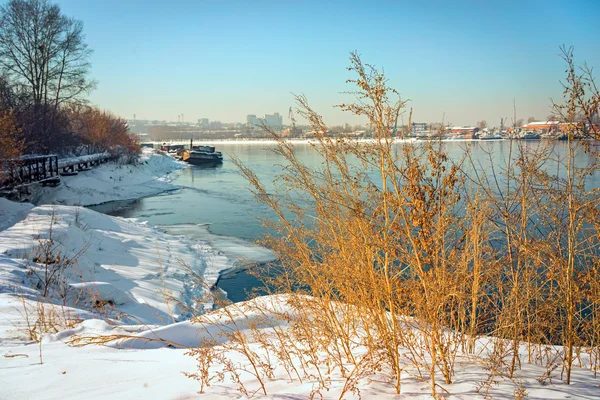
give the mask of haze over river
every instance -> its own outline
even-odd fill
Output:
[[[253,170],[269,190],[273,187],[272,181],[281,171],[282,158],[271,151],[273,144],[235,142],[216,146],[218,151],[223,151],[224,164],[214,167],[193,166],[171,174],[172,183],[182,188],[174,191],[132,201],[113,202],[91,207],[97,211],[113,215],[147,220],[151,225],[160,226],[170,233],[190,236],[208,241],[213,247],[231,254],[248,255],[243,252],[259,251],[255,248],[245,246],[246,241],[257,241],[265,231],[257,217],[269,215],[269,208],[257,202],[249,189],[248,183],[230,159],[233,155]],[[511,141],[514,158],[518,142],[509,140],[489,141],[447,141],[443,144],[452,159],[460,159],[467,146],[471,146],[473,160],[478,169],[489,170],[490,162],[488,153],[492,155],[494,164],[501,169],[510,152]],[[227,292],[231,301],[243,301],[246,297],[245,290],[258,284],[256,279],[243,271],[227,279],[220,279],[218,286]],[[296,146],[298,157],[308,165],[317,168],[321,167],[322,159],[309,144],[299,142]],[[566,142],[554,142],[554,153],[560,156],[566,155]],[[589,186],[600,187],[600,174],[589,177]],[[577,165],[584,165],[590,161],[590,155],[578,154]],[[533,147],[548,145],[543,141],[531,141],[525,145]],[[556,172],[556,163],[547,168]],[[255,259],[261,259],[259,254]]]

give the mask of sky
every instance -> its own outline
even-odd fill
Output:
[[[279,112],[288,124],[288,108],[294,105],[293,93],[304,94],[329,125],[364,122],[332,106],[349,100],[342,92],[353,89],[345,80],[353,77],[347,69],[350,51],[357,51],[365,62],[383,68],[391,86],[399,91],[413,109],[413,122],[445,121],[454,125],[473,125],[479,120],[486,120],[490,126],[499,125],[501,117],[513,118],[513,98],[517,108],[517,118],[545,119],[550,111],[551,98],[558,100],[563,96],[560,82],[564,75],[564,64],[559,55],[561,45],[574,46],[577,61],[600,69],[600,0],[494,1],[343,1],[113,0],[57,0],[64,13],[83,21],[86,41],[93,50],[91,76],[99,85],[89,96],[92,102],[125,118],[173,120],[183,113],[184,120],[194,122],[201,117],[226,122],[246,121],[246,115]]]

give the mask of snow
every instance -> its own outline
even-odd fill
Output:
[[[209,309],[213,302],[204,300],[209,289],[215,284],[221,270],[234,267],[237,259],[217,251],[205,241],[168,234],[143,222],[104,215],[85,208],[47,205],[31,209],[26,219],[0,233],[0,267],[7,258],[15,262],[21,258],[31,263],[42,240],[49,239],[51,225],[51,238],[56,244],[55,252],[60,252],[63,257],[72,258],[78,254],[76,265],[68,269],[68,283],[74,289],[81,292],[92,293],[100,300],[113,303],[118,311],[134,316],[144,323],[159,323],[168,320],[184,318],[187,313],[186,307],[195,308],[198,302]],[[203,278],[201,284],[194,282],[194,273]],[[165,293],[169,294],[170,302],[165,301]]]
[[[558,125],[561,123],[558,121],[533,121],[535,122],[530,122],[525,125],[526,126],[533,126],[550,125]]]
[[[291,379],[281,367],[276,367],[272,378],[263,377],[267,391],[267,397],[261,394],[258,380],[249,371],[250,366],[241,349],[227,334],[235,327],[246,337],[248,349],[266,360],[266,351],[257,334],[276,345],[273,328],[266,324],[256,326],[256,321],[273,320],[285,313],[293,315],[288,296],[269,296],[216,311],[197,320],[169,324],[140,331],[140,325],[118,325],[97,319],[87,319],[75,327],[56,334],[47,334],[42,342],[43,364],[39,362],[40,347],[36,344],[0,343],[3,357],[0,361],[0,398],[21,399],[43,398],[48,399],[129,399],[133,398],[164,399],[184,399],[203,398],[214,399],[249,398],[292,399],[308,398],[318,389],[315,367],[309,367],[303,380]],[[571,386],[560,382],[557,371],[551,383],[542,384],[537,379],[544,374],[544,368],[525,363],[513,381],[500,377],[491,387],[487,398],[513,399],[517,385],[523,385],[529,399],[558,399],[562,398],[593,399],[598,398],[598,381],[592,377],[591,371],[575,367]],[[240,393],[238,384],[227,378],[221,382],[216,380],[199,396],[199,383],[184,376],[181,372],[196,372],[196,361],[187,354],[187,348],[204,344],[213,338],[217,339],[209,345],[240,371],[240,378],[251,396]],[[488,376],[481,363],[475,356],[467,357],[459,356],[456,363],[456,378],[454,383],[440,385],[450,393],[441,397],[452,399],[485,399],[484,392],[476,393],[476,387]],[[374,371],[358,381],[358,393],[349,392],[342,398],[383,399],[400,398],[395,393],[386,370]],[[407,368],[402,377],[402,399],[430,399],[426,383],[415,377],[416,371]],[[343,392],[346,379],[337,369],[328,370],[323,358],[320,372],[327,375],[328,388],[320,390],[316,398],[335,399]],[[127,336],[131,337],[109,341],[106,346],[91,345],[79,348],[73,338],[99,337],[103,335]],[[221,359],[216,359],[210,369],[213,374],[225,368]],[[285,321],[278,326],[284,333],[289,327]],[[270,361],[277,362],[271,348]],[[266,311],[253,313],[257,306]],[[363,356],[358,347],[354,356]]]
[[[191,348],[209,345],[220,356],[209,369],[215,376],[228,368],[226,362],[238,369],[245,388],[259,398],[263,398],[257,378],[251,374],[248,360],[231,334],[238,331],[246,338],[248,349],[263,360],[270,359],[274,364],[274,377],[265,378],[268,399],[304,399],[318,389],[317,374],[327,373],[328,389],[319,390],[323,398],[339,398],[347,381],[339,369],[328,370],[325,353],[321,357],[320,372],[313,366],[308,369],[302,381],[290,378],[275,356],[274,349],[279,346],[276,333],[289,332],[303,302],[312,302],[311,298],[286,295],[267,296],[213,311],[206,309],[198,318],[186,319],[186,310],[165,298],[164,292],[185,305],[194,306],[194,299],[207,294],[206,289],[198,287],[191,297],[190,277],[180,260],[207,279],[213,279],[206,272],[214,262],[221,268],[227,255],[216,253],[210,245],[195,238],[171,235],[135,220],[112,217],[79,207],[63,206],[40,206],[31,209],[28,216],[0,234],[0,399],[60,399],[205,398],[216,399],[245,398],[230,374],[225,373],[223,382],[214,381],[204,395],[198,395],[199,384],[181,373],[196,373],[197,363],[187,352]],[[555,371],[552,384],[543,385],[537,380],[546,371],[540,366],[525,364],[515,379],[499,378],[497,385],[491,385],[491,398],[513,398],[516,382],[525,386],[529,399],[567,398],[592,399],[598,396],[598,382],[587,368],[575,368],[572,385],[565,386]],[[71,258],[83,245],[87,248],[66,274],[70,293],[65,302],[56,296],[43,300],[28,271],[33,265],[33,250],[40,240],[49,239],[52,220],[52,237],[61,253]],[[455,383],[442,386],[457,399],[485,398],[483,393],[476,393],[476,386],[488,377],[482,361],[473,355],[457,357]],[[372,371],[357,382],[362,399],[398,398],[389,379],[389,371]],[[50,316],[53,309],[60,322],[58,331],[45,333],[41,344],[31,342],[26,333],[28,325],[37,320],[36,308],[42,306]],[[402,378],[402,398],[429,398],[427,384],[415,377],[416,371],[408,367]],[[102,309],[93,308],[95,298],[112,304]],[[357,345],[353,350],[357,358],[364,354],[364,349]],[[477,346],[482,350],[489,339],[481,338]],[[269,256],[257,250],[256,260]],[[343,398],[359,398],[355,393],[349,392]],[[267,350],[264,343],[271,343],[274,348]],[[317,320],[313,329],[320,329]]]
[[[8,354],[24,354],[13,358],[3,357],[0,361],[0,398],[13,400],[30,399],[126,399],[177,399],[192,398],[197,389],[197,384],[181,375],[181,370],[193,370],[194,363],[191,358],[183,356],[182,352],[175,352],[164,349],[156,351],[116,351],[110,348],[98,347],[74,348],[59,342],[44,346],[44,355],[47,361],[42,365],[38,364],[35,346],[31,346],[3,349]]]
[[[81,205],[85,206],[98,204],[110,201],[135,199],[177,189],[177,187],[169,182],[168,174],[178,169],[186,168],[188,164],[176,161],[173,157],[155,152],[151,149],[144,149],[138,165],[131,165],[112,162],[95,167],[88,171],[80,171],[77,175],[69,176],[61,176],[61,183],[57,188],[48,187],[40,188],[33,194],[32,203],[39,204]]]
[[[19,203],[10,201],[4,198],[0,197],[0,231],[4,230],[25,218],[27,214],[34,206],[28,203]]]
[[[388,369],[372,370],[356,381],[358,391],[343,392],[348,378],[337,367],[331,368],[326,354],[319,352],[316,364],[303,367],[302,380],[287,373],[275,350],[287,346],[302,350],[302,341],[284,344],[277,339],[281,333],[294,335],[298,311],[316,299],[289,295],[266,296],[214,310],[211,289],[221,271],[246,264],[271,261],[275,256],[269,251],[241,240],[212,235],[204,225],[153,227],[142,221],[108,216],[85,208],[63,204],[91,204],[112,199],[131,198],[173,188],[163,177],[180,165],[168,157],[146,152],[141,167],[106,165],[64,180],[61,188],[44,190],[38,203],[53,202],[59,205],[17,204],[0,198],[0,399],[223,399],[255,397],[277,399],[332,398],[397,399]],[[541,366],[524,363],[515,378],[497,377],[497,383],[491,386],[488,398],[513,399],[517,385],[522,385],[531,399],[600,398],[599,381],[586,366],[574,368],[571,386],[560,381],[560,367],[553,372],[551,382],[541,383],[538,379],[547,371]],[[481,354],[458,354],[454,384],[440,384],[448,393],[440,391],[445,399],[485,399],[485,392],[478,393],[475,388],[488,377],[483,358],[492,339],[483,337],[476,342]],[[44,299],[34,271],[42,275],[44,265],[40,250],[46,248],[70,263],[64,274],[64,285],[52,288]],[[197,362],[187,351],[198,346],[207,346],[218,355],[209,369],[214,377],[223,372],[223,380],[214,380],[201,396],[199,384],[182,373],[197,373]],[[415,399],[430,398],[427,382],[417,378],[417,371],[407,362],[402,378],[402,398]],[[248,351],[273,366],[273,377],[262,376],[268,394],[263,396],[257,377],[251,374],[251,365],[234,336],[237,331],[246,342]],[[44,327],[41,343],[34,342],[27,331]],[[366,353],[357,336],[352,354],[359,359]],[[244,393],[227,368],[235,368],[248,393]],[[324,373],[328,388],[319,388],[317,377]],[[312,330],[319,333],[319,319],[312,318]]]
[[[276,255],[268,249],[239,238],[221,235],[217,235],[210,232],[208,224],[181,224],[169,226],[161,226],[164,231],[170,234],[196,239],[208,244],[213,248],[218,249],[221,255],[226,256],[220,259],[224,262],[220,268],[214,268],[205,272],[205,277],[215,283],[219,276],[225,273],[225,271],[232,272],[247,267],[248,265],[266,263],[274,261],[277,259]]]
[[[111,155],[108,151],[103,153],[99,153],[87,155],[76,157],[67,158],[63,158],[58,161],[58,167],[60,168],[81,163],[95,161],[101,159],[106,159],[111,157]]]

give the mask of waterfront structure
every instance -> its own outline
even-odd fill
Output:
[[[413,134],[417,134],[425,132],[430,130],[429,124],[427,123],[412,122],[410,127]]]
[[[547,133],[566,132],[570,124],[566,123],[562,123],[558,121],[539,121],[535,122],[531,122],[526,124],[521,127],[522,130],[527,131],[533,131],[539,133]]]
[[[545,138],[551,138],[555,137],[565,139],[570,132],[575,138],[591,133],[598,132],[600,129],[597,125],[591,125],[585,122],[572,122],[572,123],[556,121],[541,121],[537,122],[533,122],[526,124],[521,127],[521,131],[531,131]]]
[[[450,129],[452,135],[459,138],[470,139],[474,138],[474,136],[479,130],[479,128],[475,127],[453,127]]]

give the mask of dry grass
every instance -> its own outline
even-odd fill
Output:
[[[271,131],[278,144],[274,151],[285,160],[283,173],[275,180],[276,190],[269,193],[254,172],[236,159],[236,164],[249,181],[257,197],[275,212],[276,218],[264,223],[277,233],[264,242],[280,256],[280,265],[264,279],[273,293],[294,293],[318,299],[297,309],[287,340],[306,344],[301,357],[314,369],[324,389],[328,380],[319,374],[325,364],[340,369],[350,382],[364,371],[387,370],[398,394],[401,390],[401,374],[409,369],[429,384],[433,397],[440,395],[440,379],[446,384],[453,383],[457,356],[475,352],[477,337],[493,334],[499,338],[487,352],[490,383],[497,374],[514,380],[523,362],[543,364],[551,377],[559,358],[562,379],[569,384],[571,367],[584,347],[592,370],[598,370],[598,264],[600,229],[598,222],[600,192],[585,185],[590,174],[598,173],[598,157],[585,141],[566,141],[566,154],[558,158],[551,143],[536,148],[511,142],[506,163],[484,173],[477,168],[468,148],[460,160],[449,158],[442,142],[395,143],[391,135],[396,115],[405,106],[397,92],[388,87],[384,75],[352,54],[350,70],[355,76],[357,103],[340,105],[341,109],[369,119],[375,143],[365,144],[327,136],[327,126],[302,95],[297,97],[299,111],[316,133],[314,148],[322,157],[322,167],[316,170],[304,164],[294,151],[294,146]],[[592,80],[570,72],[565,88],[565,102],[555,110],[568,122],[587,117],[591,120],[598,111],[598,92]],[[364,359],[355,357],[358,342],[367,349]],[[516,380],[515,397],[520,398],[527,394]],[[564,54],[570,71],[575,70],[570,52]],[[575,164],[582,154],[589,154],[586,166]],[[581,134],[587,125],[580,123],[570,125]],[[527,360],[521,360],[521,345],[526,344]],[[318,357],[327,353],[326,363]]]

